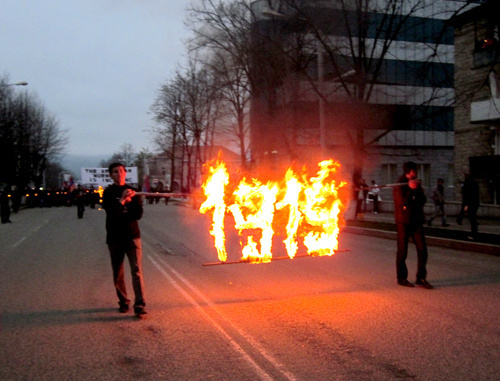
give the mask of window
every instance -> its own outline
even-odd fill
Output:
[[[397,164],[382,164],[381,169],[381,180],[383,184],[389,184],[394,183],[396,182],[399,175],[397,171]]]
[[[495,136],[494,145],[494,154],[496,155],[500,155],[500,127],[492,127],[492,128],[494,131]]]
[[[431,187],[430,186],[430,164],[424,164],[421,163],[417,164],[417,175],[418,179],[420,179],[422,183],[422,187],[427,188]]]
[[[447,182],[447,186],[450,187],[454,187],[454,165],[453,163],[449,163],[448,165]]]

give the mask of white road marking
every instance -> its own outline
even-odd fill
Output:
[[[47,224],[50,220],[51,219],[48,219],[46,220],[40,225],[33,229],[34,232],[38,231],[40,228]]]
[[[154,254],[157,260],[161,262],[161,265],[149,255],[148,257],[159,270],[182,295],[202,314],[207,318],[210,322],[229,342],[244,358],[249,363],[253,366],[261,380],[273,380],[273,377],[258,365],[251,357],[230,335],[218,322],[214,320],[192,296],[161,266],[163,266],[176,276],[179,280],[201,299],[208,306],[221,318],[236,331],[287,379],[291,381],[298,379],[281,364],[266,352],[264,348],[246,333],[236,326],[224,316],[210,300],[206,297],[190,282],[167,263],[157,254]]]
[[[18,241],[14,244],[13,244],[11,248],[14,248],[21,244],[26,238],[26,236],[23,237]]]

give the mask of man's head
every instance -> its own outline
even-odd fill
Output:
[[[404,162],[403,169],[404,173],[408,179],[415,179],[417,176],[417,166],[415,162],[410,161],[405,163]]]
[[[125,183],[126,173],[126,169],[124,165],[120,163],[116,162],[111,164],[108,169],[110,177],[116,185],[124,185]]]

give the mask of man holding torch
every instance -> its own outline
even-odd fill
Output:
[[[125,183],[127,171],[124,165],[120,163],[114,163],[109,166],[109,173],[113,183],[104,190],[103,197],[103,207],[106,212],[106,225],[107,235],[106,242],[110,252],[113,274],[113,279],[119,302],[119,312],[123,313],[128,312],[130,301],[127,296],[124,273],[124,259],[126,254],[129,260],[135,297],[134,306],[134,312],[137,317],[141,317],[146,314],[145,307],[145,295],[142,267],[142,246],[138,221],[142,217],[143,211],[142,201],[133,188]]]
[[[406,162],[403,166],[404,173],[397,181],[399,184],[393,188],[393,193],[395,213],[395,219],[397,234],[397,255],[396,259],[397,277],[397,281],[400,286],[411,287],[415,286],[407,280],[408,270],[405,262],[407,257],[409,237],[412,237],[416,247],[418,259],[418,267],[416,277],[416,284],[424,288],[429,289],[434,287],[426,281],[426,266],[428,255],[423,226],[425,222],[425,217],[423,209],[426,201],[426,197],[422,189],[420,181],[417,178],[417,165],[413,162]]]

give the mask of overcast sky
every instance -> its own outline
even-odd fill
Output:
[[[66,153],[76,155],[99,155],[110,156],[125,143],[131,143],[137,152],[144,148],[155,150],[146,131],[153,124],[152,117],[148,112],[161,83],[172,77],[178,66],[184,62],[184,40],[188,33],[184,27],[185,9],[191,0],[0,0],[0,76],[8,76],[11,83],[25,81],[30,84],[26,87],[16,87],[16,91],[26,91],[38,97],[48,111],[58,118],[62,129],[68,130],[69,145]]]

